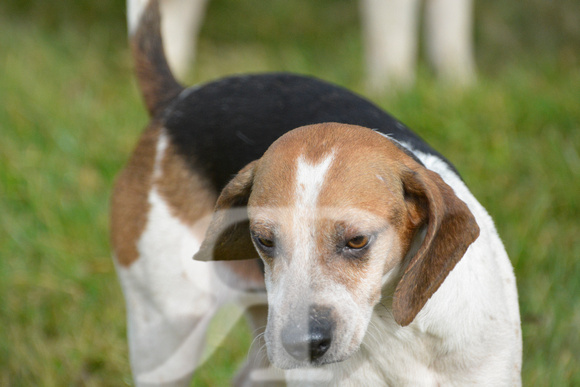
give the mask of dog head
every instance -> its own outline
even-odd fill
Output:
[[[279,368],[291,368],[344,361],[358,349],[365,335],[374,307],[380,302],[385,282],[392,282],[393,293],[388,295],[388,304],[397,323],[404,326],[411,322],[479,234],[479,229],[471,212],[439,175],[427,169],[396,143],[372,130],[344,124],[320,124],[295,129],[278,139],[262,157],[246,166],[222,191],[204,242],[195,258],[199,260],[236,260],[260,257],[264,262],[269,311],[265,337],[270,361]]]

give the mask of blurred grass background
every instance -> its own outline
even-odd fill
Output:
[[[0,10],[0,386],[115,386],[131,384],[126,345],[124,304],[111,260],[108,239],[108,201],[114,177],[127,159],[147,118],[135,85],[126,39],[124,1],[105,0],[88,2],[3,0]],[[576,0],[509,2],[498,0],[476,1],[476,42],[479,77],[477,87],[461,92],[437,83],[427,66],[420,65],[417,86],[408,92],[376,97],[372,99],[414,129],[456,164],[469,186],[493,216],[514,265],[518,280],[524,340],[523,385],[538,386],[580,386],[580,164],[580,3]],[[365,94],[358,7],[355,0],[244,0],[212,0],[205,20],[195,67],[188,83],[207,81],[230,73],[285,70],[314,75]],[[242,324],[196,378],[194,385],[224,385],[248,350],[249,338]]]

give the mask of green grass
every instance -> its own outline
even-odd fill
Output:
[[[108,237],[108,200],[114,176],[123,167],[147,118],[135,86],[124,33],[122,5],[105,1],[91,8],[57,3],[8,0],[0,8],[0,108],[0,386],[116,386],[131,383],[126,347],[124,305],[110,256]],[[455,163],[466,181],[495,220],[517,273],[524,337],[524,385],[551,386],[580,385],[580,242],[580,44],[580,6],[575,1],[563,0],[558,7],[539,0],[531,0],[525,10],[496,1],[478,5],[478,62],[480,69],[478,86],[460,93],[437,83],[425,67],[420,68],[417,87],[409,92],[375,98],[376,102],[413,128]],[[362,54],[355,2],[343,0],[313,2],[303,1],[296,8],[281,0],[237,2],[214,0],[210,6],[192,82],[204,81],[231,73],[284,70],[313,74],[363,93]],[[196,378],[196,385],[224,385],[243,357],[250,339],[242,324]]]

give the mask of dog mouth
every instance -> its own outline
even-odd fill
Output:
[[[306,347],[299,353],[295,352],[292,354],[285,353],[282,359],[280,359],[276,356],[268,355],[269,358],[272,364],[281,369],[288,370],[307,368],[321,368],[324,366],[342,362],[348,359],[352,355],[338,357],[329,355],[316,358],[309,354],[310,350]],[[298,355],[298,357],[294,357],[294,355]]]

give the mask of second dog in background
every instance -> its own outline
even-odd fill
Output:
[[[421,0],[360,0],[360,10],[366,61],[367,83],[369,91],[378,93],[391,89],[407,88],[413,84],[415,77],[416,59],[418,55]],[[425,44],[428,60],[440,79],[447,82],[459,85],[468,85],[475,80],[475,68],[472,43],[473,15],[473,0],[427,0],[424,5],[425,15]],[[198,36],[203,20],[208,0],[161,0],[162,18],[162,31],[166,44],[166,51],[170,65],[177,76],[182,77],[186,74],[195,57]],[[146,4],[147,0],[127,0],[129,23],[135,25],[137,16]]]

